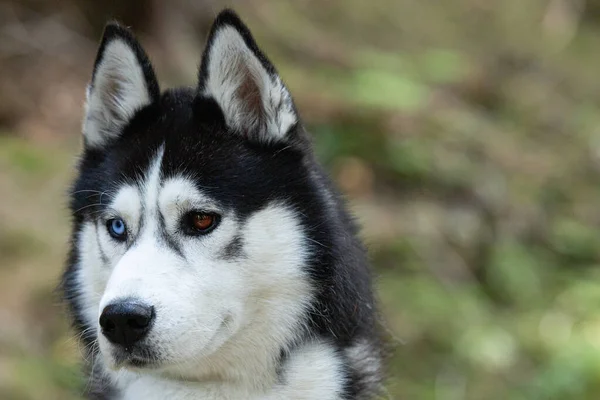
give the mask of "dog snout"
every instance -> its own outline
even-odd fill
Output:
[[[130,351],[133,345],[145,337],[150,330],[155,316],[154,307],[143,304],[144,303],[129,300],[109,304],[103,310],[100,317],[99,322],[103,335],[112,343],[123,346],[126,350]]]

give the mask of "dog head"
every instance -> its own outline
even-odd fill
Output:
[[[328,229],[323,217],[331,198],[313,165],[310,147],[290,95],[274,67],[257,46],[250,33],[234,13],[225,10],[215,21],[202,58],[197,87],[161,92],[147,55],[129,31],[113,23],[106,27],[88,89],[83,131],[84,147],[70,201],[74,218],[73,249],[69,268],[65,276],[65,290],[74,311],[76,322],[88,342],[97,343],[105,364],[112,368],[151,369],[182,376],[183,371],[218,370],[220,364],[230,365],[246,354],[269,363],[298,334],[315,292],[315,276],[327,280],[327,272],[309,267],[326,254]]]

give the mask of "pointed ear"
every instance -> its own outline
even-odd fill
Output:
[[[291,96],[271,63],[257,46],[248,29],[233,11],[225,10],[219,14],[214,23],[204,52],[199,74],[199,95],[213,98],[221,108],[229,128],[242,135],[265,142],[282,141],[299,120]]]
[[[119,135],[125,126],[139,109],[150,104],[158,99],[160,94],[159,87],[152,67],[146,54],[131,32],[115,23],[109,23],[105,28],[95,63],[92,78],[87,90],[87,99],[83,124],[84,143],[86,148],[100,148]]]

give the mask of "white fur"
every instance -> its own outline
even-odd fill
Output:
[[[196,187],[192,181],[180,175],[161,182],[160,168],[163,154],[161,147],[139,187],[125,185],[117,191],[110,203],[108,218],[122,217],[134,239],[132,247],[110,238],[103,224],[87,223],[80,234],[81,271],[78,276],[85,317],[98,333],[98,317],[105,305],[122,298],[136,298],[155,307],[156,319],[146,341],[161,352],[162,365],[150,370],[137,369],[115,362],[115,348],[102,334],[98,334],[101,360],[96,366],[104,371],[121,391],[124,399],[338,399],[343,384],[341,359],[327,342],[312,342],[293,350],[286,365],[283,382],[278,382],[276,369],[280,349],[303,332],[302,317],[312,298],[313,290],[305,273],[306,239],[294,211],[284,204],[272,203],[252,215],[242,224],[232,212],[220,209],[216,202]],[[223,216],[220,225],[208,235],[197,237],[185,236],[178,227],[182,216],[193,209],[216,212]],[[236,237],[241,237],[243,257],[229,259],[223,258],[223,250]],[[163,229],[182,251],[180,255],[166,244],[159,233]],[[105,264],[100,257],[101,249],[108,259]],[[161,213],[165,226],[161,227]]]
[[[324,400],[333,400],[340,399],[344,384],[344,373],[342,369],[342,362],[331,345],[325,342],[317,342],[307,344],[297,351],[289,361],[284,378],[284,383],[278,386],[268,398],[272,400],[280,399],[311,400],[315,399]]]
[[[142,69],[133,50],[122,39],[115,39],[106,45],[101,61],[97,66],[93,81],[88,87],[84,121],[83,122],[83,133],[86,139],[86,144],[91,147],[100,147],[108,141],[118,135],[123,127],[134,114],[138,110],[151,102],[149,91],[144,76]]]
[[[377,349],[373,348],[373,345],[364,339],[345,349],[345,354],[351,365],[357,370],[361,372],[362,382],[359,382],[367,387],[377,388],[380,384],[380,377],[382,373],[382,366],[381,359],[378,355]]]
[[[243,133],[254,130],[258,132],[261,139],[269,141],[282,139],[291,127],[297,120],[289,93],[279,77],[268,73],[257,58],[247,46],[238,31],[230,26],[224,26],[217,31],[209,51],[208,57],[207,81],[204,94],[213,97],[224,112],[226,123],[233,129]],[[261,108],[260,112],[249,107],[239,95],[239,89],[249,81],[258,88],[259,92]]]

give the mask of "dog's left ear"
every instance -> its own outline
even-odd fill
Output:
[[[273,66],[256,44],[248,29],[233,11],[225,10],[220,13],[213,24],[203,56],[199,74],[199,95],[214,99],[222,110],[227,126],[234,131],[251,139],[263,142],[275,142],[284,140],[286,136],[298,122],[298,117],[290,94]]]

